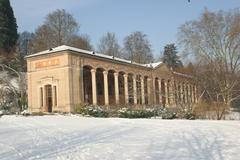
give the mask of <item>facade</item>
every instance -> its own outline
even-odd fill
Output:
[[[66,46],[60,46],[55,48],[27,56],[28,84],[28,98],[29,110],[32,112],[73,112],[75,107],[85,103],[96,105],[102,105],[108,108],[113,108],[117,106],[128,106],[141,107],[157,105],[168,107],[173,107],[182,104],[189,103],[193,104],[197,102],[197,88],[191,76],[171,71],[162,62],[147,64],[139,64],[126,60],[93,52]]]

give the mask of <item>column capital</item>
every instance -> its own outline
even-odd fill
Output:
[[[117,71],[116,73],[115,71],[114,76],[118,76],[119,75]]]
[[[124,74],[123,76],[124,78],[128,77],[128,74]]]
[[[144,76],[141,76],[140,79],[142,81],[144,81]]]
[[[97,71],[94,69],[89,70],[92,72],[90,73],[95,73]]]
[[[103,71],[103,74],[106,75],[108,74],[108,71]]]
[[[137,76],[133,74],[132,77],[134,79],[136,79]]]

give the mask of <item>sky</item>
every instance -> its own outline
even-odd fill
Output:
[[[107,32],[114,32],[121,46],[125,37],[135,31],[141,31],[147,35],[152,47],[153,53],[155,57],[158,57],[166,44],[173,43],[177,43],[177,36],[179,31],[179,27],[186,22],[191,20],[195,20],[199,18],[201,14],[206,8],[211,11],[215,11],[222,10],[226,11],[240,7],[240,0],[191,0],[190,4],[188,0],[10,0],[18,25],[18,31],[21,32],[25,31],[34,32],[37,27],[43,24],[46,15],[58,9],[64,9],[74,16],[74,17],[80,25],[80,29],[79,34],[88,34],[96,51],[100,38]]]

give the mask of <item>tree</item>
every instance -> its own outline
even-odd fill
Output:
[[[103,53],[107,55],[112,56],[120,57],[120,45],[118,43],[117,39],[115,35],[115,33],[113,33],[107,32],[100,40],[98,47],[99,52]]]
[[[217,108],[218,119],[221,119],[226,111],[230,107],[232,102],[240,98],[239,91],[235,86],[239,86],[240,60],[240,18],[240,14],[239,10],[234,10],[227,12],[220,11],[218,12],[212,12],[205,10],[201,16],[199,20],[191,21],[186,23],[181,26],[180,30],[179,39],[184,49],[185,53],[195,56],[196,60],[200,67],[197,68],[197,75],[199,80],[199,84],[205,93],[207,92],[211,100],[211,104]]]
[[[79,25],[71,14],[66,12],[64,9],[60,10],[59,9],[51,13],[46,16],[44,24],[37,29],[35,33],[35,39],[33,40],[34,44],[35,51],[39,51],[62,45],[66,45],[74,36],[76,36],[79,30]]]
[[[52,33],[50,29],[47,25],[43,25],[39,27],[38,27],[36,31],[35,32],[35,36],[33,40],[33,51],[36,52],[42,51],[48,49],[52,47],[55,47],[55,45],[53,41]]]
[[[177,56],[177,49],[175,45],[176,44],[168,44],[164,47],[163,58],[162,56],[163,63],[167,64],[168,67],[172,69],[174,69],[182,67],[183,65],[180,59],[179,60],[179,56]]]
[[[0,0],[0,52],[1,54],[5,54],[5,56],[10,56],[8,55],[13,54],[18,37],[17,30],[17,26],[13,11],[11,6],[9,0]]]
[[[60,10],[58,9],[52,13],[48,14],[45,21],[45,25],[50,29],[53,40],[54,45],[58,46],[61,45],[65,44],[71,37],[77,33],[79,29],[79,25],[71,14],[67,13],[64,9]]]
[[[134,32],[125,38],[124,43],[125,58],[138,63],[149,63],[153,61],[153,56],[151,50],[151,46],[147,38],[147,35],[142,33],[143,32],[136,31],[138,32]]]
[[[32,41],[33,52],[37,52],[62,45],[68,45],[70,46],[88,50],[92,50],[92,45],[91,45],[89,36],[85,35],[78,35],[79,27],[79,25],[71,14],[67,13],[64,9],[62,10],[57,10],[47,15],[44,24],[38,27],[35,32],[34,37]]]
[[[32,42],[34,38],[34,34],[26,31],[25,31],[21,33],[19,33],[19,37],[17,43],[17,51],[20,55],[21,56],[23,57],[27,55],[28,54],[32,53],[33,51],[32,52],[33,47],[32,46]]]
[[[21,111],[27,108],[27,85],[26,76],[25,74],[14,69],[4,64],[0,64],[1,71],[0,84],[0,94],[6,94],[11,97],[8,97],[4,96],[0,101],[2,101],[0,104],[3,102],[7,102],[10,106],[11,102],[13,104]],[[17,83],[17,87],[15,86]],[[10,100],[8,99],[11,98]]]
[[[81,36],[77,35],[73,35],[75,36],[72,36],[70,40],[66,43],[66,45],[70,45],[70,46],[83,49],[88,50],[93,50],[93,48],[90,42],[90,39],[88,35],[79,35]]]

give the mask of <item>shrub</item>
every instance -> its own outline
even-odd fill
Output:
[[[150,118],[154,116],[155,114],[154,115],[154,110],[152,109],[133,109],[127,108],[123,108],[118,111],[119,115],[119,117],[124,118]]]
[[[123,108],[118,111],[119,115],[119,117],[124,118],[149,118],[157,116],[162,118],[163,119],[173,119],[177,118],[177,114],[175,112],[171,111],[170,110],[166,108],[161,107],[159,108],[137,109]]]
[[[165,110],[165,112],[162,112],[161,115],[162,119],[173,119],[177,118],[177,114],[174,112],[168,111],[170,110]]]
[[[184,118],[187,119],[191,120],[195,120],[196,117],[194,113],[192,112],[187,112],[184,114]]]
[[[86,105],[81,108],[78,108],[78,112],[77,113],[84,115],[88,115],[94,117],[108,117],[108,112],[104,110],[101,106],[97,106],[91,105],[90,106]]]

